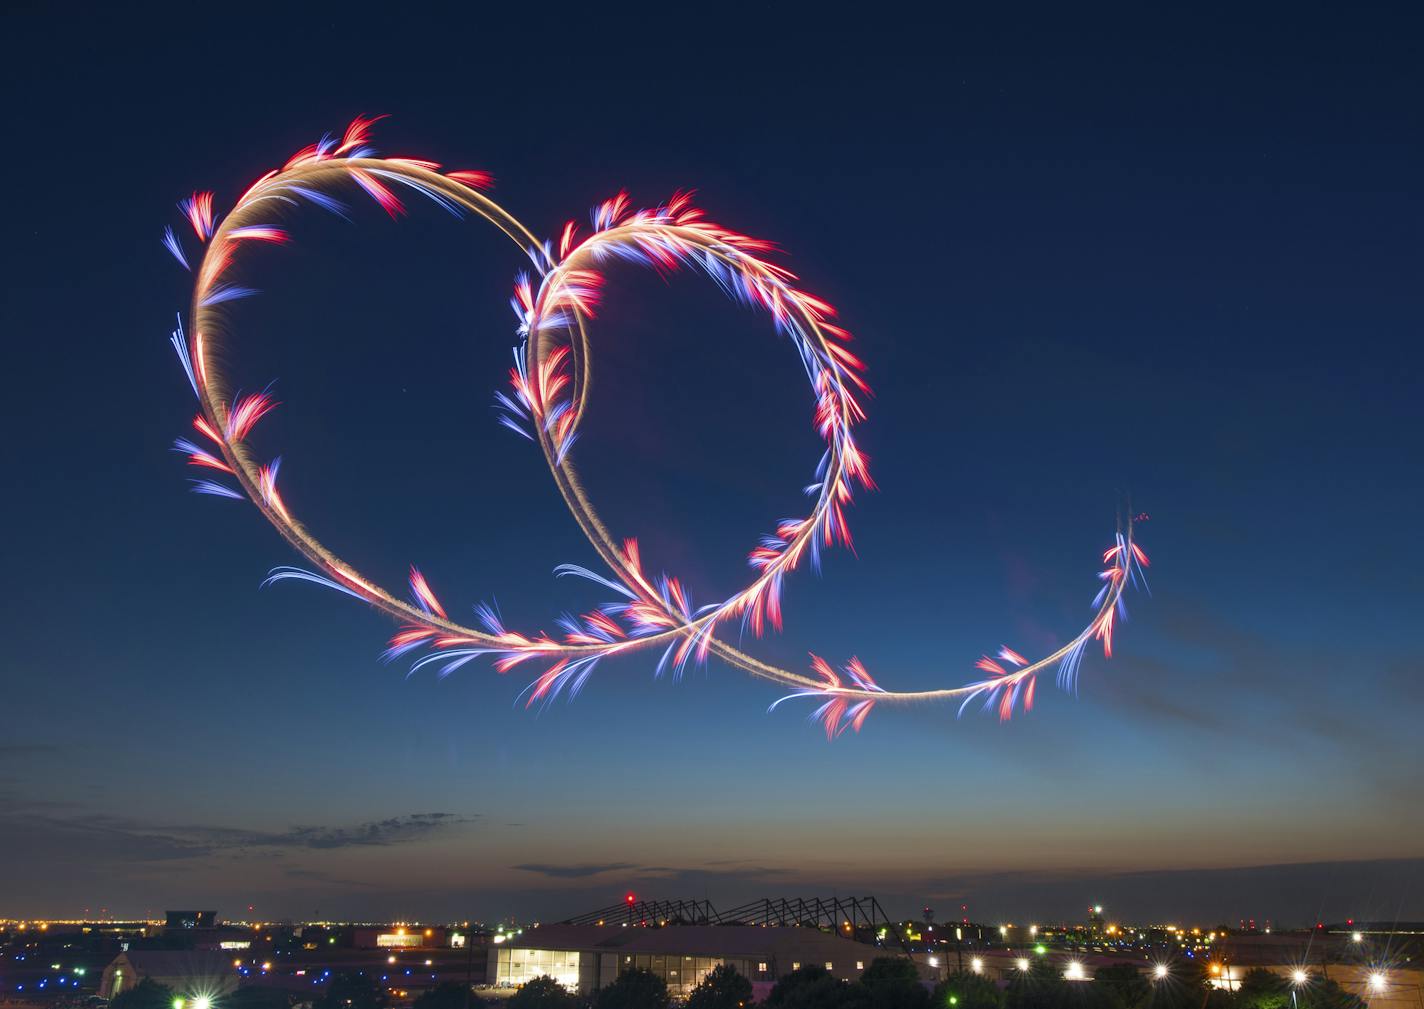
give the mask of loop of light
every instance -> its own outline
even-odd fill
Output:
[[[1067,644],[1032,663],[1007,646],[975,663],[986,677],[964,685],[923,691],[886,691],[854,657],[839,672],[813,654],[811,676],[765,663],[723,640],[721,628],[735,622],[760,637],[767,624],[780,630],[783,578],[809,557],[816,567],[822,548],[851,541],[845,512],[856,490],[874,487],[852,431],[863,418],[864,364],[845,347],[851,338],[829,305],[797,288],[794,274],[761,258],[772,246],[708,222],[683,193],[652,209],[633,211],[624,193],[596,207],[586,236],[570,221],[557,243],[543,242],[483,193],[492,184],[487,172],[443,171],[433,162],[376,155],[367,142],[373,120],[357,118],[339,139],[328,135],[252,185],[220,221],[214,217],[212,193],[200,192],[179,204],[203,249],[195,264],[171,227],[163,242],[195,279],[187,333],[181,321],[171,338],[201,408],[193,426],[205,441],[177,440],[191,464],[228,475],[239,489],[213,480],[194,480],[196,492],[251,501],[314,569],[279,567],[267,582],[296,579],[314,582],[363,600],[402,623],[385,655],[391,658],[424,649],[414,668],[437,665],[442,676],[483,655],[502,673],[531,659],[544,667],[525,690],[528,705],[577,694],[601,659],[642,648],[660,647],[659,674],[714,655],[731,666],[791,689],[771,707],[793,698],[812,698],[828,738],[861,726],[875,704],[958,699],[961,711],[977,697],[1007,720],[1018,706],[1032,708],[1037,673],[1056,666],[1060,686],[1072,686],[1087,642],[1099,639],[1110,657],[1115,623],[1124,615],[1123,592],[1141,579],[1147,562],[1128,521],[1107,550],[1092,621]],[[530,258],[534,275],[518,277],[513,301],[519,336],[508,394],[497,392],[502,422],[539,444],[563,499],[612,577],[564,564],[556,573],[587,578],[618,594],[619,599],[580,616],[562,618],[560,637],[511,631],[488,606],[477,606],[478,627],[451,618],[419,570],[411,568],[409,602],[373,583],[323,545],[288,509],[277,487],[280,458],[264,463],[255,459],[246,440],[257,422],[277,405],[267,391],[230,397],[214,351],[229,335],[224,306],[258,292],[228,280],[234,260],[250,246],[287,243],[288,232],[276,223],[288,209],[309,204],[344,217],[347,207],[335,193],[355,185],[394,218],[406,212],[401,196],[415,192],[457,217],[476,216],[496,226]],[[782,520],[748,556],[755,575],[747,586],[721,602],[695,607],[678,578],[645,574],[636,540],[616,541],[583,490],[570,453],[590,395],[588,322],[596,315],[605,264],[622,261],[666,271],[689,269],[703,273],[737,301],[767,313],[798,351],[815,400],[815,425],[827,445],[808,492],[814,503],[805,517]]]

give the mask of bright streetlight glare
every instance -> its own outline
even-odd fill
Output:
[[[973,972],[978,973],[982,972],[983,968],[983,961],[979,958],[976,957],[971,960],[971,968]]]
[[[1027,971],[1029,968],[1029,961],[1025,958],[1018,958],[1016,962],[1017,969],[1021,971]]]
[[[1306,983],[1307,975],[1305,971],[1300,969],[1293,970],[1292,977],[1293,983],[1298,985]]]
[[[1382,990],[1385,986],[1386,981],[1385,976],[1382,972],[1372,972],[1369,976],[1369,986],[1371,990],[1378,991]]]
[[[211,1009],[211,999],[206,996],[199,996],[193,1000],[193,1009]]]
[[[1159,979],[1165,978],[1168,973],[1168,967],[1164,964],[1157,964],[1154,968],[1154,976]]]

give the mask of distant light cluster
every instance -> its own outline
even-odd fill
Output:
[[[1072,688],[1088,642],[1098,639],[1109,657],[1127,586],[1141,584],[1148,561],[1127,521],[1106,553],[1092,621],[1064,646],[1033,662],[1006,646],[974,663],[983,676],[963,686],[919,691],[887,691],[855,657],[838,669],[813,654],[810,675],[768,664],[730,644],[725,633],[781,629],[784,578],[805,562],[818,568],[822,549],[852,543],[846,512],[857,491],[875,487],[853,430],[864,418],[865,368],[830,305],[798,288],[795,275],[763,258],[773,246],[714,224],[681,192],[652,209],[634,210],[624,192],[594,208],[586,235],[570,220],[556,241],[541,241],[485,194],[493,182],[486,171],[445,171],[430,161],[377,155],[368,139],[375,119],[357,118],[340,137],[325,136],[252,184],[224,217],[215,214],[212,192],[197,192],[178,205],[200,249],[167,227],[162,242],[195,280],[186,330],[181,315],[171,339],[201,409],[193,422],[197,435],[174,443],[191,464],[216,476],[192,481],[196,493],[251,501],[311,566],[276,568],[264,584],[293,579],[315,583],[367,602],[401,623],[384,656],[389,660],[420,651],[413,668],[435,667],[442,677],[477,658],[488,658],[501,674],[527,662],[541,668],[521,695],[529,706],[577,696],[601,660],[645,648],[659,649],[655,673],[679,676],[688,664],[715,656],[735,668],[790,689],[771,709],[792,698],[818,702],[812,713],[830,739],[862,726],[876,704],[957,700],[960,713],[977,698],[1005,719],[1033,707],[1037,673],[1055,667],[1060,687]],[[459,219],[481,217],[507,235],[530,260],[532,272],[518,275],[512,301],[518,333],[508,391],[496,393],[501,422],[538,445],[567,505],[606,567],[607,575],[568,563],[555,573],[586,578],[618,598],[581,615],[561,617],[559,635],[511,631],[492,607],[479,604],[474,625],[452,619],[420,569],[410,568],[408,601],[373,583],[325,547],[292,513],[278,489],[281,458],[257,461],[247,436],[278,405],[270,390],[230,396],[215,351],[226,305],[258,293],[232,280],[234,262],[253,248],[287,244],[290,233],[275,222],[290,209],[308,204],[346,219],[349,208],[339,192],[352,187],[395,219],[407,212],[403,198],[414,192]],[[795,347],[811,387],[817,431],[826,446],[806,492],[811,502],[807,515],[781,520],[748,554],[753,578],[725,600],[697,606],[678,577],[647,574],[636,539],[615,540],[582,489],[571,456],[588,398],[589,321],[597,314],[606,266],[620,261],[664,272],[686,269],[706,276],[736,301],[766,314]]]

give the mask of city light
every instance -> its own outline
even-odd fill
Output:
[[[1373,991],[1382,991],[1386,985],[1386,977],[1382,972],[1376,971],[1370,974],[1368,980],[1369,988]]]
[[[1168,974],[1168,968],[1166,964],[1156,964],[1153,972],[1155,978],[1160,979],[1166,978]]]
[[[981,973],[983,969],[983,961],[979,958],[976,957],[971,960],[971,970],[976,973]]]
[[[1301,969],[1295,969],[1292,973],[1292,980],[1294,984],[1299,985],[1303,984],[1307,981],[1308,977],[1305,971]]]
[[[1018,958],[1016,961],[1016,965],[1018,970],[1026,972],[1029,968],[1029,961],[1025,958]]]
[[[1352,941],[1358,943],[1362,941],[1363,937],[1362,933],[1358,931],[1353,932],[1351,937]]]
[[[1081,980],[1085,977],[1083,965],[1079,962],[1073,961],[1068,964],[1064,974],[1065,978],[1071,980]]]
[[[193,1001],[193,1009],[211,1009],[211,999],[206,996],[198,996]]]

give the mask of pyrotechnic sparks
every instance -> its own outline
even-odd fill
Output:
[[[637,211],[623,192],[593,208],[587,233],[570,220],[556,241],[541,241],[483,193],[493,182],[486,171],[444,171],[431,161],[377,156],[368,139],[375,118],[357,118],[338,142],[329,134],[250,186],[225,217],[215,217],[211,192],[197,192],[179,204],[203,249],[193,261],[170,226],[162,242],[186,269],[195,262],[190,341],[180,321],[170,339],[202,409],[193,425],[210,445],[179,438],[175,446],[190,462],[234,481],[194,480],[196,493],[251,500],[315,570],[280,567],[263,583],[302,579],[371,603],[401,624],[384,655],[389,660],[423,649],[412,669],[436,666],[441,677],[482,656],[502,674],[530,661],[541,668],[521,695],[529,706],[578,695],[601,660],[634,650],[658,648],[657,674],[680,672],[711,655],[753,676],[790,688],[771,708],[801,697],[818,702],[811,714],[830,738],[861,728],[876,704],[958,699],[961,712],[977,698],[1004,719],[1033,705],[1037,673],[1054,668],[1062,687],[1072,689],[1088,642],[1098,640],[1109,657],[1127,586],[1142,583],[1147,560],[1128,523],[1107,551],[1091,622],[1067,644],[1033,663],[1007,645],[973,665],[988,676],[966,685],[910,692],[885,690],[855,657],[838,671],[814,654],[809,675],[764,663],[725,641],[724,632],[781,629],[784,582],[805,561],[817,569],[823,548],[853,544],[846,513],[857,491],[873,489],[866,456],[857,443],[854,427],[864,419],[865,368],[830,305],[798,288],[795,274],[763,258],[774,246],[712,223],[682,191],[658,206]],[[555,574],[585,577],[618,597],[588,613],[560,617],[558,637],[509,631],[494,609],[480,605],[478,628],[452,620],[420,570],[411,567],[409,602],[369,582],[330,552],[292,514],[276,488],[280,459],[258,462],[245,444],[254,427],[277,406],[269,391],[228,397],[209,334],[223,332],[221,305],[259,292],[221,279],[249,247],[287,244],[290,233],[266,217],[276,205],[306,203],[345,218],[348,205],[331,193],[345,186],[365,194],[394,219],[408,212],[398,192],[419,194],[456,217],[481,217],[508,235],[532,262],[532,272],[518,276],[512,301],[518,338],[507,392],[495,393],[500,422],[539,444],[564,500],[610,573],[562,564]],[[750,552],[751,582],[730,597],[698,606],[677,577],[646,574],[636,539],[616,543],[581,490],[570,454],[587,404],[588,324],[598,310],[606,266],[623,261],[664,273],[686,269],[706,276],[734,300],[766,315],[796,349],[810,384],[816,429],[824,443],[804,515],[781,520]]]

